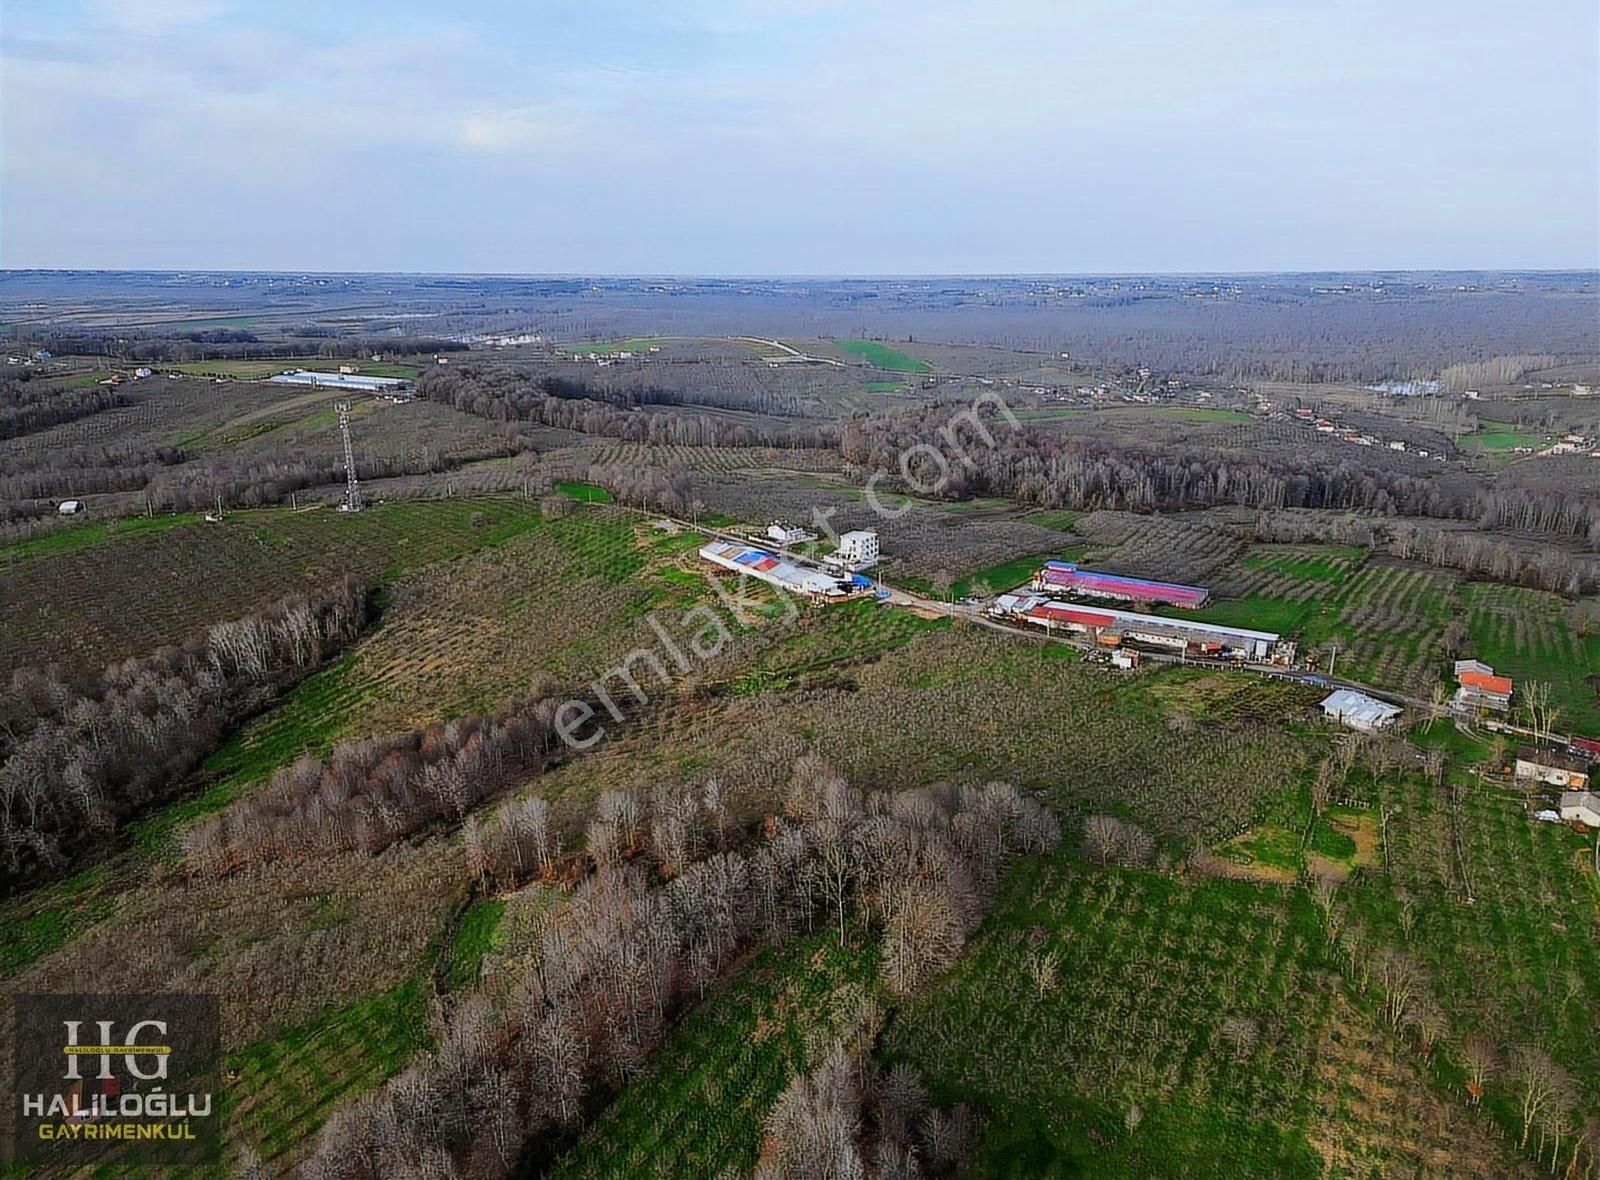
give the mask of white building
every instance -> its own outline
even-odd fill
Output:
[[[1044,596],[1022,593],[1005,593],[998,596],[990,609],[990,613],[1000,617],[1023,614],[1047,601]]]
[[[358,390],[376,393],[383,392],[394,392],[407,388],[408,382],[404,379],[355,374],[302,370],[288,370],[269,379],[276,383]]]
[[[828,561],[853,570],[862,570],[878,564],[880,554],[878,536],[875,531],[859,530],[844,533],[839,537],[837,549]]]
[[[1588,785],[1588,762],[1581,757],[1558,750],[1525,746],[1518,749],[1514,765],[1516,779],[1529,780],[1573,791],[1584,791]]]
[[[1600,796],[1591,791],[1569,791],[1562,794],[1560,798],[1560,817],[1562,821],[1570,823],[1577,822],[1591,828],[1600,828]]]
[[[1350,689],[1339,689],[1332,693],[1320,703],[1326,717],[1338,723],[1361,732],[1373,732],[1388,727],[1403,712],[1401,708]]]
[[[799,526],[789,526],[779,522],[773,522],[766,531],[767,539],[781,546],[788,547],[808,543],[817,539],[816,535]]]

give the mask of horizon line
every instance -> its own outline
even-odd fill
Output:
[[[1336,275],[1600,275],[1600,265],[1560,267],[1458,267],[1324,268],[1268,270],[1174,270],[897,272],[583,272],[387,270],[320,270],[300,268],[118,267],[0,267],[0,276],[83,274],[118,275],[276,275],[315,277],[407,277],[558,280],[601,280],[838,281],[906,281],[995,279],[1246,278]]]

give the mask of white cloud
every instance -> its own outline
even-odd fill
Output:
[[[474,110],[459,121],[456,142],[470,150],[487,153],[509,153],[549,146],[570,138],[576,130],[571,116],[550,105],[536,105],[494,110]]]
[[[96,23],[111,26],[122,30],[139,32],[169,29],[183,25],[202,23],[226,14],[233,6],[223,0],[92,0],[87,9]]]

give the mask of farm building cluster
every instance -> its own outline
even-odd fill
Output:
[[[1531,790],[1555,791],[1546,795],[1546,805],[1534,812],[1535,818],[1548,822],[1583,826],[1591,829],[1600,828],[1600,795],[1593,790],[1589,771],[1596,744],[1591,739],[1571,739],[1567,748],[1523,746],[1517,750],[1513,766],[1515,780]]]
[[[1295,645],[1275,632],[1239,628],[1178,617],[1143,612],[1159,606],[1195,611],[1207,602],[1210,592],[1204,587],[1164,582],[1081,568],[1076,562],[1048,561],[1035,574],[1027,587],[998,597],[989,612],[996,617],[1043,627],[1049,632],[1075,632],[1091,638],[1098,647],[1116,650],[1130,645],[1201,658],[1231,659],[1287,665],[1294,660]],[[1143,610],[1123,610],[1097,605],[1105,601],[1122,602]]]
[[[753,578],[785,592],[813,600],[835,600],[873,591],[871,580],[857,573],[832,573],[802,565],[765,549],[737,542],[716,540],[700,548],[699,555],[703,560],[728,571]]]
[[[1293,661],[1294,645],[1274,632],[1250,630],[1197,621],[1082,605],[1037,594],[1001,594],[991,611],[997,617],[1010,618],[1045,628],[1049,632],[1075,632],[1092,638],[1099,647],[1116,649],[1127,643],[1189,656],[1287,664]]]

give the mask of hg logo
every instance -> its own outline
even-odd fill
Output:
[[[110,1062],[113,1056],[121,1054],[126,1072],[135,1078],[146,1081],[167,1079],[168,1058],[172,1051],[167,1044],[141,1044],[138,1039],[143,1030],[152,1030],[162,1037],[166,1036],[168,1027],[165,1021],[141,1020],[128,1027],[126,1039],[120,1043],[115,1042],[115,1021],[97,1021],[98,1040],[90,1044],[82,1043],[80,1027],[86,1022],[75,1020],[62,1021],[65,1027],[67,1040],[61,1051],[67,1058],[65,1080],[81,1080],[80,1058],[99,1056],[99,1072],[93,1076],[104,1081],[114,1077]],[[154,1057],[153,1067],[147,1072],[140,1069],[139,1058]]]

